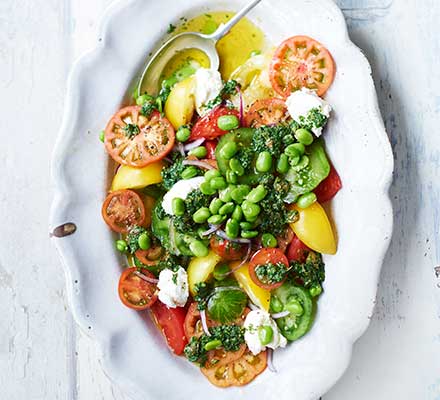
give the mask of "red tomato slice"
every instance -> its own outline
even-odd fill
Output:
[[[246,253],[247,249],[246,245],[237,244],[219,237],[220,236],[214,235],[210,241],[210,245],[211,249],[223,259],[228,261],[239,260],[243,258]]]
[[[202,138],[211,139],[218,137],[227,133],[228,131],[221,130],[217,125],[217,121],[219,117],[226,115],[235,115],[238,119],[239,115],[237,110],[228,108],[223,106],[219,106],[214,108],[210,113],[201,118],[197,121],[192,129],[192,132],[189,141],[194,140]]]
[[[151,309],[155,320],[164,335],[171,350],[177,355],[183,354],[184,348],[187,343],[184,328],[184,323],[186,314],[186,310],[182,307],[176,308],[170,308],[159,301],[155,303]]]
[[[267,98],[269,99],[258,100],[253,103],[245,117],[245,125],[248,127],[257,128],[261,126],[266,125],[278,124],[287,120],[288,116],[287,111],[287,107],[284,101],[280,99],[276,98]]]
[[[332,199],[338,192],[342,187],[342,183],[340,178],[335,168],[331,165],[329,174],[326,179],[323,180],[314,191],[317,197],[318,203],[324,203]]]
[[[122,272],[119,282],[118,289],[119,296],[124,305],[135,310],[144,310],[151,307],[157,301],[157,288],[155,284],[148,282],[137,275],[136,276],[137,268],[128,268]],[[143,271],[142,274],[150,278],[154,279],[154,275],[147,271]]]
[[[105,146],[108,153],[116,162],[133,167],[140,168],[165,157],[171,150],[174,144],[175,138],[174,130],[169,121],[158,112],[153,112],[148,119],[140,113],[142,107],[136,106],[131,106],[123,108],[112,117],[107,126],[105,132]]]
[[[305,261],[310,250],[295,234],[288,248],[287,253],[287,257],[289,261],[292,261],[305,262]]]
[[[184,324],[184,329],[186,337],[189,341],[193,336],[200,337],[204,333],[201,325],[200,316],[200,311],[198,310],[198,306],[197,302],[193,302],[188,309],[185,319]]]
[[[319,42],[307,36],[295,36],[286,40],[279,46],[274,55],[270,68],[270,77],[271,83],[275,91],[280,95],[286,99],[291,93],[304,87],[315,90],[319,96],[324,95],[332,83],[334,79],[336,67],[330,52]]]
[[[217,145],[217,141],[215,140],[207,140],[209,141],[205,141],[204,146],[206,147],[207,151],[207,158],[210,159],[215,159],[215,150]]]
[[[281,286],[285,280],[287,276],[280,282],[273,283],[267,282],[262,282],[258,277],[256,271],[257,267],[264,265],[269,263],[274,264],[282,263],[287,269],[289,267],[289,263],[287,258],[281,250],[277,248],[263,248],[256,252],[251,259],[249,263],[249,273],[251,278],[254,283],[262,288],[269,290],[275,289]]]
[[[102,215],[104,220],[113,231],[121,233],[128,233],[130,227],[137,225],[142,226],[145,221],[145,209],[143,201],[137,193],[131,190],[121,190],[110,193],[105,200],[102,207]]]

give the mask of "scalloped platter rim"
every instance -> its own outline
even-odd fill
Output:
[[[325,258],[327,276],[314,327],[304,338],[275,353],[276,374],[266,371],[250,384],[239,388],[219,389],[211,386],[194,366],[170,353],[157,329],[147,316],[125,308],[119,301],[116,288],[123,261],[114,249],[114,238],[101,219],[100,208],[115,166],[108,159],[97,136],[109,115],[118,109],[145,61],[145,57],[163,38],[170,23],[177,23],[181,16],[193,16],[210,11],[238,10],[247,0],[233,1],[181,0],[119,0],[106,11],[101,25],[100,38],[96,48],[77,61],[70,74],[62,126],[56,143],[52,161],[52,170],[55,193],[50,216],[50,229],[68,222],[74,222],[78,230],[70,236],[52,239],[60,254],[66,275],[68,296],[74,317],[80,327],[92,337],[100,347],[103,367],[108,376],[135,400],[148,398],[203,399],[220,400],[226,395],[232,398],[316,400],[339,379],[349,364],[353,344],[367,328],[374,304],[380,271],[392,234],[392,210],[388,192],[392,178],[393,156],[380,114],[369,64],[361,52],[349,39],[344,17],[332,0],[278,0],[275,7],[265,0],[250,13],[249,18],[259,25],[275,45],[290,36],[304,33],[322,42],[332,53],[337,65],[337,77],[326,97],[335,111],[325,135],[328,152],[343,181],[344,188],[327,209],[332,215],[339,240],[338,254]]]

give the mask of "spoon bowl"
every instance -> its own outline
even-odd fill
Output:
[[[215,32],[209,35],[196,32],[189,32],[178,34],[167,41],[150,59],[142,73],[137,90],[138,97],[144,93],[152,95],[156,95],[160,89],[160,78],[165,67],[170,60],[178,53],[187,49],[197,49],[205,53],[210,62],[210,68],[218,71],[219,65],[219,58],[216,47],[216,43],[223,37],[252,9],[262,0],[253,0],[225,24],[221,24]]]

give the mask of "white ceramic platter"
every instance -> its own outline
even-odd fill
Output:
[[[369,64],[360,51],[349,40],[343,15],[331,0],[263,0],[249,16],[268,36],[272,43],[277,44],[289,36],[303,34],[311,36],[322,42],[331,52],[337,64],[336,79],[327,96],[335,111],[325,135],[329,155],[341,176],[344,187],[332,203],[331,212],[339,239],[338,255],[325,258],[327,276],[324,293],[320,300],[316,322],[311,332],[301,340],[275,353],[276,374],[266,371],[249,385],[242,388],[220,389],[211,386],[198,370],[184,359],[172,355],[160,334],[146,315],[127,309],[120,303],[117,293],[118,280],[123,262],[114,249],[114,237],[102,220],[100,209],[114,169],[98,139],[98,133],[121,104],[133,80],[149,53],[160,41],[170,23],[178,23],[180,16],[191,17],[208,11],[238,10],[247,0],[212,1],[200,0],[122,0],[108,10],[102,23],[101,38],[95,49],[77,62],[70,76],[63,123],[55,149],[52,168],[56,187],[50,222],[51,228],[67,222],[74,222],[78,229],[73,235],[53,239],[61,255],[66,273],[68,290],[72,311],[79,325],[95,339],[102,352],[103,365],[108,375],[134,399],[211,399],[276,399],[315,400],[329,389],[342,374],[349,362],[353,343],[367,328],[374,303],[379,273],[392,231],[392,212],[388,194],[393,165],[392,153],[379,112]]]

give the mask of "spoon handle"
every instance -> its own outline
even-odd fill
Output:
[[[262,1],[260,0],[253,0],[241,10],[232,18],[225,24],[222,24],[213,34],[209,35],[209,38],[218,41],[229,32],[231,28],[235,25],[252,9],[259,3]]]

